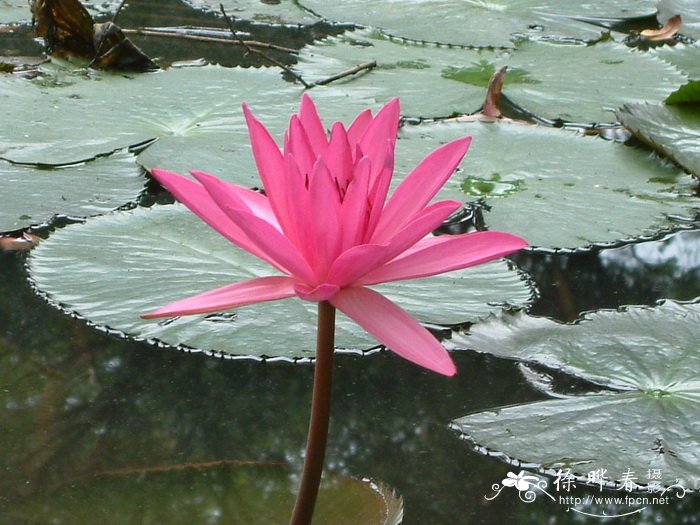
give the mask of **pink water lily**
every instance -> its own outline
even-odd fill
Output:
[[[446,350],[417,320],[369,286],[384,282],[425,277],[464,268],[498,258],[527,246],[524,240],[511,234],[492,231],[456,235],[432,236],[428,235],[460,207],[460,202],[447,200],[429,203],[460,163],[470,145],[471,137],[460,138],[433,151],[418,165],[387,199],[394,166],[394,152],[399,122],[399,102],[395,98],[374,115],[368,109],[359,114],[347,129],[337,121],[328,135],[310,96],[303,96],[299,114],[292,116],[282,151],[247,106],[243,106],[257,167],[265,190],[263,194],[193,170],[193,179],[155,168],[152,174],[181,202],[229,241],[269,263],[282,274],[242,281],[169,304],[142,317],[148,318],[206,313],[295,296],[307,301],[327,301],[360,325],[386,347],[416,364],[446,375],[453,375],[456,369]]]

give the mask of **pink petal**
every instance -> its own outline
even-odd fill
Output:
[[[391,259],[387,245],[373,245],[365,244],[355,246],[345,251],[333,262],[327,276],[326,280],[341,287],[349,286],[368,273],[378,268]]]
[[[349,183],[353,175],[353,159],[346,132],[341,122],[336,122],[333,126],[329,143],[322,157],[331,174],[338,182],[338,187],[344,193]]]
[[[437,149],[428,155],[408,176],[398,187],[387,204],[384,210],[372,242],[379,243],[390,237],[407,222],[415,213],[424,208],[427,204],[443,186],[461,162],[468,149],[471,142],[471,137],[466,137],[451,142]]]
[[[367,207],[371,166],[371,161],[366,157],[362,157],[354,168],[354,175],[349,184],[346,191],[345,197],[342,203],[340,212],[342,228],[341,234],[342,236],[341,249],[346,250],[351,247],[360,243],[365,237],[367,221],[369,217]]]
[[[428,207],[422,212],[387,244],[365,244],[352,247],[341,254],[332,264],[327,277],[327,281],[342,287],[349,286],[356,282],[361,282],[363,277],[368,273],[377,269],[406,251],[436,228],[456,209],[462,205],[456,201],[442,201]]]
[[[353,121],[349,127],[347,133],[351,149],[354,154],[355,147],[362,136],[373,119],[371,111],[368,108],[359,114]]]
[[[317,302],[327,300],[329,299],[338,293],[340,289],[338,286],[326,283],[324,283],[315,287],[311,287],[303,284],[296,284],[294,287],[296,295],[303,300]]]
[[[284,173],[284,164],[282,154],[278,146],[265,127],[254,116],[246,104],[242,105],[249,132],[254,158],[267,196],[280,224],[284,224],[287,219],[287,211],[284,204],[284,198],[286,187]]]
[[[145,319],[209,313],[240,307],[256,303],[286,298],[295,295],[293,278],[280,276],[270,276],[238,282],[171,303],[155,311],[141,316]]]
[[[333,305],[364,328],[382,344],[402,357],[423,367],[448,376],[456,375],[456,368],[448,353],[431,334],[406,312],[382,295],[368,288],[362,287],[345,288],[329,300]]]
[[[383,159],[377,159],[383,161],[377,174],[369,180],[374,180],[368,198],[368,203],[370,210],[364,240],[364,242],[369,242],[381,218],[387,194],[390,188],[394,167],[394,146],[391,141],[387,141],[386,150]]]
[[[188,178],[178,174],[159,169],[153,169],[152,174],[160,183],[174,195],[176,199],[184,204],[196,215],[225,238],[245,250],[269,262],[268,258],[228,216],[223,210],[218,207],[204,187]]]
[[[387,141],[392,152],[396,141],[398,130],[400,109],[398,99],[393,99],[382,108],[368,126],[358,143],[359,148],[361,149],[364,155],[369,157],[375,170],[371,184],[374,184],[374,177],[378,176],[382,171],[385,165],[385,160],[387,148]]]
[[[313,246],[313,253],[306,253],[308,260],[320,279],[324,279],[331,262],[338,256],[342,239],[339,218],[341,202],[336,183],[322,159],[320,157],[314,167],[313,174],[309,183],[307,208],[302,212],[306,214],[306,229],[310,232]]]
[[[235,221],[251,240],[274,264],[280,270],[291,275],[304,282],[316,284],[316,278],[309,265],[297,248],[288,238],[277,230],[269,223],[247,211],[239,208],[225,208],[226,213]]]
[[[268,198],[260,193],[253,190],[224,181],[212,175],[203,172],[195,171],[189,172],[199,181],[219,207],[223,209],[227,206],[232,207],[243,207],[255,215],[272,224],[276,229],[281,230],[278,220],[271,207]]]
[[[319,156],[326,149],[328,142],[326,135],[326,131],[318,114],[317,109],[313,101],[309,95],[305,93],[302,97],[299,116],[301,122],[314,152],[315,156]]]
[[[405,226],[389,240],[388,246],[387,261],[399,256],[441,225],[451,214],[461,207],[461,203],[457,201],[450,201],[446,200],[432,204],[414,216],[413,220]]]
[[[424,239],[418,243],[422,248],[401,256],[362,277],[361,283],[367,285],[397,280],[420,278],[456,270],[484,263],[507,255],[527,246],[526,242],[521,238],[511,234],[495,231],[487,231],[457,235],[449,235]]]
[[[292,153],[302,174],[310,174],[316,161],[316,156],[310,142],[305,130],[301,123],[300,119],[295,114],[290,120],[289,128],[285,147],[285,153]]]

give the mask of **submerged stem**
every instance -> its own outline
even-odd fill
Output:
[[[293,513],[289,525],[310,525],[320,485],[326,447],[330,416],[335,326],[335,308],[327,301],[320,301],[318,308],[318,320],[317,343],[311,413],[303,474]]]

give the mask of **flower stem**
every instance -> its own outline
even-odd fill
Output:
[[[310,525],[320,485],[325,453],[330,416],[335,326],[335,308],[327,301],[320,301],[318,308],[318,320],[317,343],[311,411],[305,460],[301,482],[293,513],[289,525]]]

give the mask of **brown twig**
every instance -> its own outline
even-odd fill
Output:
[[[176,38],[192,40],[203,42],[222,43],[264,48],[279,51],[296,54],[298,51],[294,49],[254,40],[243,40],[237,39],[209,37],[176,32],[172,31],[171,32],[159,30],[137,28],[139,29],[121,29],[126,34],[136,34],[142,36],[150,36]]]
[[[331,76],[326,78],[319,81],[314,82],[314,86],[321,85],[325,85],[348,76],[356,74],[365,70],[370,70],[377,66],[376,61],[371,61],[366,63],[360,64],[352,68],[337,74]]]
[[[307,83],[301,76],[286,65],[279,61],[271,57],[259,50],[251,48],[244,40],[239,37],[235,29],[231,20],[227,14],[223,5],[224,4],[220,4],[220,9],[225,20],[233,36],[245,47],[247,51],[253,54],[260,55],[262,58],[279,67],[291,75],[302,84],[305,88],[309,89],[313,86]]]

